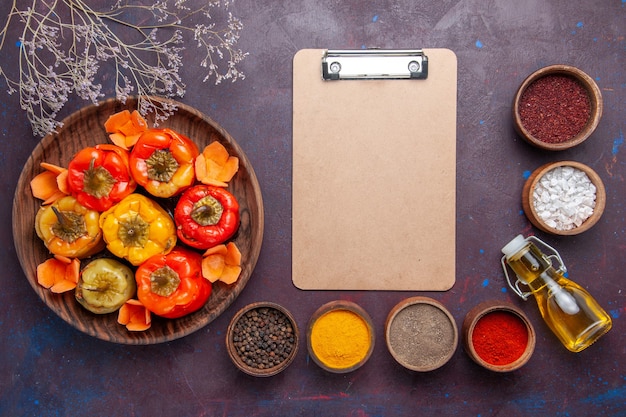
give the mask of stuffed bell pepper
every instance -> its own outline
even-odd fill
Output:
[[[189,249],[177,247],[167,254],[153,256],[140,265],[135,274],[137,285],[137,297],[143,306],[156,315],[167,318],[176,318],[184,316],[198,310],[204,306],[209,298],[212,291],[212,283],[202,276],[202,256],[198,253]]]
[[[130,155],[130,172],[139,185],[143,186],[153,196],[165,198],[177,195],[194,183],[195,179],[194,161],[200,152],[195,143],[185,136],[170,129],[149,129],[142,134],[133,148]]]
[[[133,193],[126,197],[112,208],[101,214],[100,219],[100,224],[107,247],[114,255],[128,260],[132,265],[139,265],[151,256],[170,252],[174,247],[177,240],[175,226],[171,216],[159,205],[149,198],[137,193]]]

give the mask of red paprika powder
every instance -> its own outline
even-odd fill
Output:
[[[480,318],[473,329],[471,341],[474,349],[480,358],[486,362],[493,365],[506,365],[512,363],[522,356],[526,349],[528,342],[528,331],[523,321],[517,315],[503,311],[495,311],[487,314]]]

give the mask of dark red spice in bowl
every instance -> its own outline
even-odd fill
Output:
[[[582,84],[573,77],[567,75],[555,74],[542,77],[533,82],[522,94],[519,106],[519,113],[523,125],[533,136],[542,141],[550,143],[562,143],[572,138],[581,132],[587,123],[591,114],[591,103],[588,92]]]
[[[599,123],[602,114],[603,104],[601,93],[594,80],[578,68],[565,65],[552,65],[538,70],[529,75],[522,83],[518,89],[513,102],[513,116],[515,129],[521,137],[529,143],[541,149],[554,151],[567,149],[576,146],[589,138]]]

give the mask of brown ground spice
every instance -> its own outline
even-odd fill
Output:
[[[565,75],[548,75],[538,79],[529,85],[527,89],[521,95],[519,106],[519,112],[522,124],[535,138],[547,143],[562,143],[576,136],[585,126],[591,114],[591,101],[588,93],[582,84],[573,77]]]
[[[389,330],[389,343],[396,354],[404,363],[420,368],[431,368],[441,365],[454,346],[455,331],[447,315],[437,307],[427,304],[414,304],[403,309],[397,314],[391,323]]]

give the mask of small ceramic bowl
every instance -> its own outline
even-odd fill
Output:
[[[307,348],[310,356],[316,364],[326,371],[334,373],[346,373],[354,371],[364,365],[368,360],[373,352],[375,341],[375,333],[371,318],[367,312],[356,303],[345,300],[336,300],[327,303],[318,308],[311,317],[307,329]]]
[[[468,312],[462,325],[463,345],[466,352],[474,362],[491,371],[498,372],[509,372],[519,369],[528,362],[534,352],[536,337],[534,329],[525,314],[517,307],[507,302],[491,300],[479,304]],[[526,339],[525,345],[519,342]],[[514,343],[512,339],[519,339]]]
[[[533,225],[542,231],[556,235],[563,235],[563,236],[579,234],[588,230],[599,221],[605,208],[606,202],[606,191],[603,182],[597,173],[587,165],[574,161],[560,161],[546,164],[534,170],[525,182],[522,193],[522,206],[527,217]],[[562,227],[557,227],[552,223],[547,223],[535,206],[535,191],[544,175],[554,169],[559,167],[570,167],[584,172],[595,187],[595,206],[591,215],[579,225],[569,229]]]
[[[554,151],[569,149],[585,141],[595,130],[601,118],[603,109],[603,102],[600,90],[592,78],[578,68],[566,65],[552,65],[540,69],[529,75],[521,84],[514,98],[513,105],[513,113],[514,125],[519,135],[529,143],[539,148]],[[529,120],[522,115],[522,104],[524,94],[532,84],[547,76],[563,76],[572,78],[580,84],[588,94],[590,113],[585,123],[578,132],[566,140],[554,142],[533,134],[529,125]],[[555,123],[555,117],[545,117],[545,121],[540,127],[541,131],[551,129],[546,123]],[[555,91],[555,97],[563,97],[564,91]],[[550,104],[555,110],[557,105]],[[564,110],[556,110],[560,112]]]
[[[387,347],[393,358],[401,365],[409,370],[423,372],[432,371],[441,367],[451,359],[458,345],[458,330],[454,319],[450,312],[439,302],[429,297],[417,296],[403,300],[394,307],[388,315],[385,327],[385,335]]]
[[[275,375],[286,369],[292,362],[298,350],[299,336],[299,331],[296,321],[290,312],[279,304],[268,302],[257,302],[248,305],[238,311],[232,319],[228,327],[226,337],[226,345],[229,356],[237,368],[249,375],[260,377],[266,377]]]

